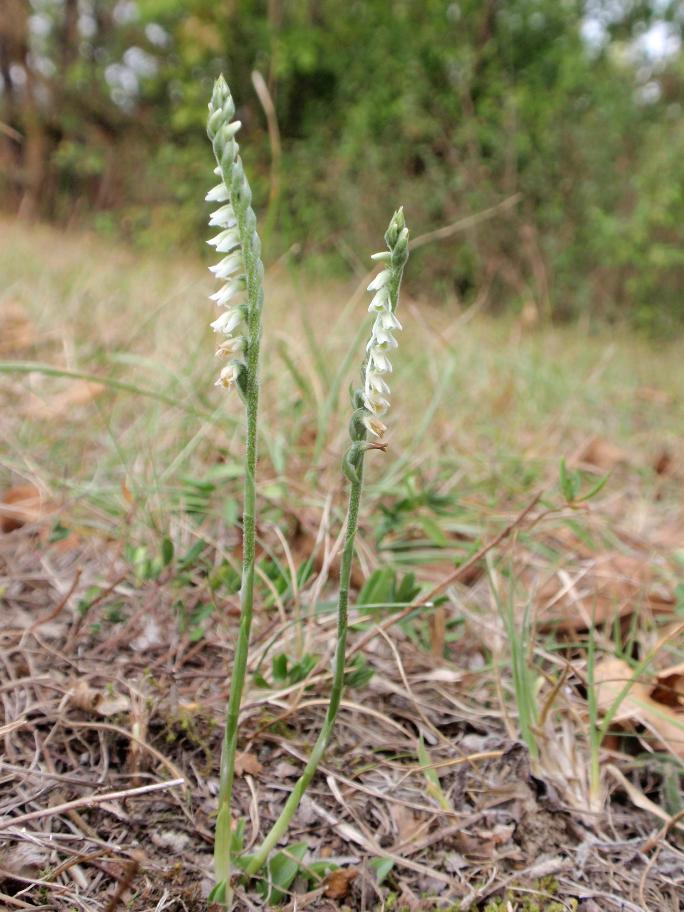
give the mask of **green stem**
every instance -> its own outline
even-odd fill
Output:
[[[363,450],[356,459],[356,478],[351,481],[345,540],[340,572],[340,585],[338,603],[337,643],[330,700],[324,723],[301,776],[295,785],[280,815],[261,845],[246,865],[245,872],[248,876],[254,875],[265,863],[270,853],[285,834],[304,793],[311,781],[323,757],[329,742],[343,694],[347,635],[349,590],[354,552],[354,544],[357,531],[363,472]]]
[[[256,537],[256,476],[258,400],[259,396],[258,369],[261,325],[262,288],[258,260],[253,250],[251,232],[245,218],[246,209],[236,210],[242,244],[247,282],[247,307],[248,341],[246,368],[246,464],[244,488],[243,525],[243,560],[240,596],[241,609],[239,630],[232,672],[220,766],[220,781],[214,855],[215,878],[219,882],[225,882],[225,905],[229,910],[232,905],[231,873],[232,797],[238,736],[239,715],[245,680],[253,611]]]

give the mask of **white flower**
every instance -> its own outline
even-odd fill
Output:
[[[244,284],[241,278],[226,284],[217,292],[211,295],[209,299],[216,302],[217,306],[226,306],[230,300],[243,290]]]
[[[215,320],[210,324],[216,334],[220,332],[226,335],[230,335],[241,322],[242,318],[239,308],[233,308],[224,312]]]
[[[387,262],[391,262],[391,253],[388,251],[383,251],[371,255],[371,260],[376,261]]]
[[[398,344],[390,332],[383,329],[378,325],[378,321],[375,323],[371,339],[368,344],[367,348],[377,350],[384,352],[397,348]]]
[[[229,200],[229,193],[227,188],[223,182],[222,182],[211,189],[206,195],[205,200],[209,202],[223,202]],[[220,168],[215,170],[220,174]]]
[[[384,372],[392,372],[392,366],[386,354],[382,351],[376,348],[371,348],[369,355],[369,361],[375,371]]]
[[[379,289],[388,284],[391,278],[392,274],[391,270],[387,269],[381,271],[369,285],[367,289],[369,291],[374,291]]]
[[[380,373],[369,368],[366,373],[366,377],[365,384],[366,390],[373,391],[384,395],[388,395],[390,391],[389,387],[383,378]]]
[[[243,263],[241,251],[234,248],[232,252],[209,270],[218,278],[227,279],[235,272],[242,269]]]
[[[385,310],[379,314],[375,322],[380,325],[381,328],[386,331],[397,330],[401,330],[403,327],[393,312],[389,310]]]
[[[376,417],[372,415],[367,415],[362,420],[364,425],[369,432],[378,438],[382,438],[387,428],[385,424]]]
[[[219,377],[215,383],[215,386],[220,386],[230,390],[236,383],[240,373],[240,368],[241,366],[239,362],[233,361],[221,370]]]
[[[364,403],[366,408],[372,413],[377,416],[385,415],[389,407],[389,400],[377,393],[371,391],[369,395],[367,392],[364,396]]]
[[[207,241],[207,244],[216,248],[217,252],[222,252],[226,253],[235,248],[235,232],[232,228],[221,232],[217,235]]]
[[[215,356],[220,358],[241,353],[244,349],[245,340],[243,336],[238,336],[234,337],[227,337],[219,346],[215,353]]]
[[[241,254],[236,266],[235,254],[225,257],[217,264],[208,268],[213,273],[216,278],[222,279],[226,279],[230,277],[242,263]],[[239,246],[239,237],[237,240]]]
[[[230,228],[236,225],[236,221],[234,211],[231,205],[229,203],[212,212],[208,225],[211,227],[215,227]]]
[[[368,311],[372,313],[379,313],[389,309],[390,305],[389,298],[389,290],[387,286],[384,286],[376,292],[369,305]]]

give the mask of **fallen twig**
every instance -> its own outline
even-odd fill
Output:
[[[57,814],[80,807],[92,807],[111,800],[124,799],[185,784],[185,779],[181,778],[166,782],[156,783],[151,785],[97,795],[93,795],[21,815],[17,817],[0,820],[0,830],[7,830],[29,821]]]

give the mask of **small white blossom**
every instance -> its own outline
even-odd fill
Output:
[[[211,189],[206,195],[205,200],[209,202],[223,202],[229,200],[229,193],[227,188],[224,183],[220,183]],[[220,169],[216,169],[219,173],[220,176]]]
[[[387,269],[381,271],[369,285],[367,289],[369,291],[374,291],[379,289],[388,284],[390,281],[392,274],[391,270]]]
[[[241,324],[242,318],[239,308],[233,308],[224,312],[216,319],[210,325],[216,333],[221,333],[229,335]]]
[[[366,376],[366,382],[367,388],[375,392],[385,395],[389,394],[390,390],[388,385],[381,375],[381,374],[369,367]]]
[[[378,438],[382,438],[387,429],[386,425],[376,417],[372,415],[367,415],[362,419],[364,425],[369,432]]]
[[[373,328],[373,334],[367,346],[368,351],[372,349],[382,352],[386,352],[394,349],[398,347],[398,343],[391,334],[391,332],[382,328],[382,324],[380,323],[381,317],[378,317]]]
[[[369,361],[375,371],[388,373],[392,372],[392,366],[386,354],[382,351],[375,348],[371,348],[369,354]]]
[[[377,416],[384,415],[388,410],[390,405],[389,400],[374,391],[365,393],[364,400],[365,407],[372,413]]]
[[[227,337],[219,346],[215,353],[215,356],[221,358],[238,354],[244,351],[244,347],[245,341],[243,336],[236,336],[234,337]]]
[[[219,377],[215,383],[215,386],[220,386],[227,389],[230,389],[236,385],[239,376],[241,364],[238,362],[233,361],[221,370]]]
[[[209,227],[215,227],[230,228],[236,225],[236,220],[233,208],[229,203],[212,212],[209,222]]]
[[[243,289],[244,284],[241,279],[239,279],[226,284],[217,292],[211,295],[209,299],[216,302],[217,306],[226,306],[228,302],[234,298],[236,294],[239,294]]]
[[[223,279],[227,279],[235,272],[238,267],[242,265],[241,254],[237,267],[234,256],[226,256],[217,264],[208,268],[213,273],[216,278]],[[239,237],[235,243],[239,244]]]
[[[396,316],[392,311],[387,310],[379,313],[378,321],[382,329],[387,331],[396,330],[401,330],[402,326]]]
[[[229,229],[221,232],[217,235],[207,241],[207,244],[216,248],[217,252],[222,252],[226,253],[235,248],[235,230]]]
[[[379,289],[369,303],[368,311],[372,313],[381,313],[389,308],[389,290],[386,285]]]

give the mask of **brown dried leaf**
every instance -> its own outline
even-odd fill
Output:
[[[535,592],[539,608],[538,616],[540,627],[575,632],[589,629],[592,623],[601,624],[619,617],[626,617],[643,606],[654,612],[670,611],[676,600],[671,592],[659,582],[652,561],[647,558],[628,555],[617,552],[607,552],[590,560],[557,571]]]
[[[653,459],[652,467],[656,474],[663,476],[671,476],[676,474],[675,467],[675,461],[670,451],[666,448],[662,448]]]
[[[107,693],[101,692],[90,686],[86,680],[80,679],[68,693],[69,701],[71,705],[84,711],[107,717],[130,711],[131,706],[130,698],[115,692]]]
[[[4,532],[10,532],[20,528],[24,525],[38,523],[46,519],[48,515],[54,512],[55,505],[42,495],[37,486],[30,484],[13,486],[5,492],[0,505],[0,529]]]
[[[35,344],[36,336],[35,327],[23,307],[17,302],[4,300],[2,304],[2,314],[0,318],[0,354],[4,355],[19,353]]]
[[[657,387],[643,386],[636,389],[636,395],[638,399],[659,405],[671,405],[674,399],[671,393]]]
[[[247,774],[254,776],[259,776],[263,771],[263,766],[260,762],[255,754],[250,752],[237,752],[235,758],[235,774],[238,776],[243,776]]]
[[[68,416],[72,409],[88,404],[103,393],[106,388],[103,384],[84,380],[73,380],[63,392],[57,394],[50,399],[45,401],[35,396],[31,400],[28,412],[33,417],[45,420]]]
[[[488,839],[484,839],[479,835],[474,835],[463,831],[456,834],[454,838],[454,844],[461,855],[470,860],[487,861],[491,861],[496,853],[495,845]]]
[[[621,464],[626,464],[630,462],[629,454],[624,450],[605,438],[596,436],[581,446],[569,460],[570,465],[579,467],[587,466],[599,469],[603,471],[609,471]]]
[[[629,690],[622,700],[614,716],[616,722],[636,722],[648,729],[655,738],[657,746],[664,748],[680,758],[684,758],[684,710],[678,712],[668,705],[657,701],[652,694],[658,691],[653,681],[646,683],[642,680],[635,680],[630,683]],[[620,659],[611,657],[598,662],[595,669],[596,695],[599,710],[604,713],[609,711],[620,697],[625,686],[633,676],[633,671],[627,663]]]
[[[684,662],[661,671],[657,674],[656,685],[651,693],[651,697],[658,702],[669,706],[674,709],[684,712]]]
[[[393,804],[390,807],[390,813],[398,835],[399,844],[410,843],[422,826],[422,820],[417,816],[413,812],[410,808],[403,805]]]
[[[352,882],[355,880],[359,873],[358,869],[351,867],[332,871],[326,877],[323,884],[323,892],[325,897],[334,900],[343,900],[348,896]]]

